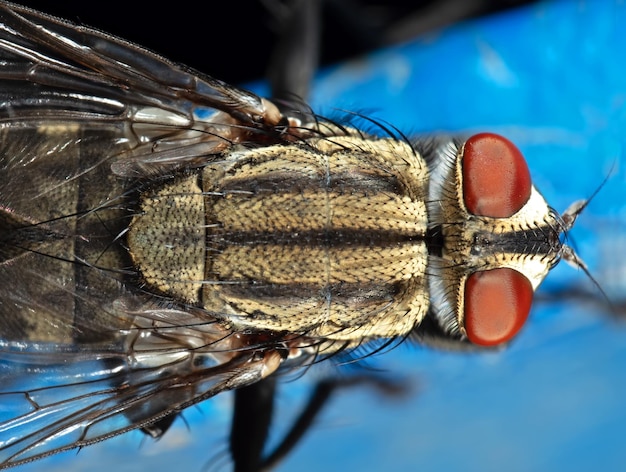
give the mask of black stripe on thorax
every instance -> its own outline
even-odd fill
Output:
[[[223,245],[263,245],[267,244],[278,245],[339,248],[352,247],[359,247],[366,251],[368,247],[376,247],[396,245],[426,241],[426,235],[422,234],[408,235],[402,232],[389,231],[349,230],[308,231],[304,232],[274,232],[270,233],[252,232],[212,232],[207,237],[207,246],[212,247]]]

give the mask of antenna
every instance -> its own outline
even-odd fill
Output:
[[[610,299],[597,280],[592,275],[584,261],[580,257],[570,245],[563,244],[560,251],[561,258],[569,265],[574,268],[582,270],[597,289],[605,300],[609,308],[612,312],[616,313],[617,311]],[[577,218],[604,186],[607,182],[613,171],[614,165],[601,183],[592,194],[589,198],[575,201],[566,209],[560,217],[562,228],[562,232],[566,233],[570,231],[574,225]]]

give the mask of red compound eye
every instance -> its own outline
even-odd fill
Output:
[[[534,292],[531,283],[524,275],[510,268],[500,268],[492,270],[476,272],[470,275],[465,283],[464,325],[468,338],[474,344],[485,346],[494,346],[511,340],[519,331],[527,319],[531,306]]]
[[[464,145],[462,158],[463,174],[463,192],[465,204],[469,212],[474,215],[500,218],[509,217],[521,209],[530,197],[532,184],[528,167],[523,156],[516,146],[504,137],[490,133],[482,133],[470,137]]]

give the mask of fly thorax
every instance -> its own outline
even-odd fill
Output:
[[[203,308],[211,316],[226,321],[238,329],[283,331],[341,340],[353,340],[371,337],[392,337],[408,333],[424,318],[429,306],[426,272],[428,255],[425,239],[427,224],[426,204],[428,169],[422,157],[403,141],[347,135],[312,139],[303,143],[236,150],[209,161],[197,175],[184,175],[143,195],[140,210],[129,231],[129,248],[146,283],[163,294]]]

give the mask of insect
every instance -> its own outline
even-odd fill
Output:
[[[1,222],[3,364],[8,371],[1,395],[21,410],[4,420],[1,458],[7,466],[139,428],[156,435],[161,421],[203,399],[256,382],[282,369],[309,364],[320,357],[407,336],[455,345],[496,345],[515,336],[527,316],[533,291],[560,257],[578,261],[560,239],[585,204],[577,203],[560,218],[531,185],[521,154],[509,141],[497,135],[481,134],[462,142],[411,143],[381,126],[377,136],[353,129],[348,121],[339,123],[263,99],[205,76],[193,74],[131,44],[3,2],[1,7],[3,71]],[[484,178],[482,158],[491,166],[504,161],[504,173],[514,176],[503,197],[500,186]],[[503,301],[514,306],[503,320],[501,304],[490,311],[486,302],[505,290],[516,294]],[[49,386],[33,373],[48,372]]]

